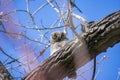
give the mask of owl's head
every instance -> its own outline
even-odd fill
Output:
[[[57,32],[53,32],[51,36],[51,42],[59,42],[64,40],[67,39],[66,33],[65,33],[61,31],[55,31]]]

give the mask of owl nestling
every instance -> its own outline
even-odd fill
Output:
[[[69,43],[70,39],[69,41],[65,33],[60,31],[55,31],[57,32],[52,33],[51,38],[50,42],[51,40],[51,54],[49,55],[52,55],[53,54],[64,46]],[[76,78],[77,75],[75,71],[74,71],[67,76],[70,78]],[[64,64],[63,63],[63,65],[64,65]]]
[[[68,39],[66,35],[66,33],[59,31],[54,32],[52,33],[50,42],[51,44],[51,54],[49,55],[51,55],[57,51],[64,46],[65,46],[66,42],[67,44],[69,40]]]

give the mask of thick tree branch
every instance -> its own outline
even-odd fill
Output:
[[[81,67],[87,63],[91,60],[92,60],[94,55],[98,55],[107,50],[108,47],[112,47],[113,46],[117,43],[120,42],[120,11],[118,11],[114,13],[109,15],[103,19],[99,21],[94,23],[94,24],[90,26],[90,30],[88,32],[80,34],[79,36],[83,38],[86,42],[89,50],[89,54],[86,49],[85,51],[84,45],[81,45],[81,43],[77,42],[76,39],[72,40],[69,44],[66,45],[61,49],[51,56],[46,60],[39,66],[28,74],[23,80],[61,80],[65,77],[69,75],[74,71]]]

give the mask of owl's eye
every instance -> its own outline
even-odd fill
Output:
[[[57,34],[54,33],[52,37],[54,39],[58,38],[57,37]]]
[[[63,38],[65,37],[65,33],[62,32],[61,35],[62,39]]]

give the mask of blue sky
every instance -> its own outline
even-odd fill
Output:
[[[82,14],[75,10],[76,13],[83,16],[83,17],[87,19],[87,21],[98,21],[103,18],[109,14],[114,12],[120,10],[120,0],[98,0],[100,1],[94,0],[75,0],[76,5],[83,11],[83,14]],[[120,66],[120,43],[117,44],[111,48],[109,48],[108,47],[107,52],[104,52],[97,57],[98,62],[104,55],[108,56],[108,59],[106,59],[99,64],[97,66],[97,72],[100,68],[101,70],[101,71],[97,76],[96,80],[117,80],[118,70],[119,72]],[[38,27],[41,27],[43,23],[43,25],[46,27],[50,27],[53,22],[57,19],[58,19],[58,14],[48,5],[43,8],[35,15],[34,14],[35,21]],[[0,32],[1,39],[0,37],[1,42],[0,43],[6,52],[10,54],[11,55],[15,55],[12,57],[16,57],[20,56],[21,52],[20,50],[16,49],[24,44],[23,39],[22,37],[21,42],[20,44],[19,40],[14,40],[4,34],[1,34]],[[15,14],[14,16],[17,23],[20,23],[25,25],[34,27],[32,23],[31,25],[31,20],[29,19],[28,14],[22,12],[17,12],[16,16]],[[25,0],[14,0],[12,4],[12,8],[11,10],[16,9],[22,10],[26,10],[26,4]],[[34,39],[41,40],[41,35],[39,35],[48,31],[39,31],[33,30],[30,30],[26,31],[26,33],[30,38]],[[46,0],[37,0],[33,1],[31,0],[30,5],[30,12],[33,13],[38,7],[46,2]],[[39,44],[29,42],[29,48],[32,49],[33,52],[35,47],[36,52],[35,50],[34,54],[37,55],[38,55],[39,51],[45,47]],[[39,61],[46,59],[49,55],[50,51],[49,50],[49,48],[40,59]],[[52,31],[59,30],[57,29],[47,32],[49,33],[47,35],[49,39],[49,37]],[[0,57],[3,61],[6,60],[6,57]],[[72,37],[71,32],[67,32],[69,33],[69,38],[71,38]],[[42,41],[45,43],[48,43],[48,41],[43,39]],[[19,29],[15,31],[18,31],[23,29],[21,28],[16,28]],[[16,63],[12,64],[15,65],[16,65]],[[12,73],[13,72],[10,72],[14,75],[16,75]],[[58,29],[60,30],[62,30],[62,29]],[[2,53],[1,56],[3,56]],[[9,5],[10,6],[11,8],[11,5]],[[77,21],[76,24],[78,23]],[[2,0],[4,1],[6,0]],[[41,23],[42,21],[42,24]]]

